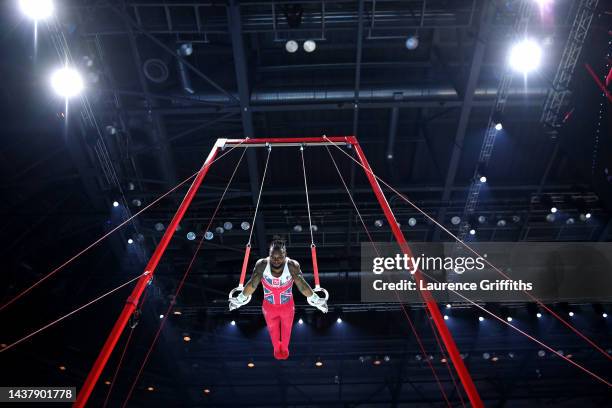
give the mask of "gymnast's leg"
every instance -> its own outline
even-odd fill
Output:
[[[289,346],[295,311],[295,307],[292,299],[289,303],[282,305],[282,310],[280,314],[280,322],[281,336],[280,345],[282,358],[284,359],[288,358],[289,354]]]
[[[262,308],[263,313],[265,318],[268,330],[274,350],[274,357],[277,359],[281,359],[283,355],[281,348],[281,318],[279,312],[278,307],[271,305],[264,301]]]

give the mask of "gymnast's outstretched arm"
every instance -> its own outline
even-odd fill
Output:
[[[309,284],[305,280],[302,273],[299,263],[292,259],[288,262],[288,267],[291,274],[296,285],[302,294],[307,298],[313,295],[313,292]]]
[[[260,283],[264,271],[266,266],[266,259],[260,259],[256,263],[252,273],[251,277],[245,286],[243,291],[243,295],[248,297],[254,292]]]

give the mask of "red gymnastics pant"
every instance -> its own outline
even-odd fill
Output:
[[[263,302],[262,308],[274,350],[274,357],[277,359],[286,359],[290,355],[288,350],[295,311],[295,307],[293,297],[289,302],[282,304],[274,305],[265,300]]]

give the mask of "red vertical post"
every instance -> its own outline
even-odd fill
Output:
[[[220,147],[224,146],[225,139],[219,139],[209,154],[203,166],[191,185],[173,218],[154,252],[151,257],[145,269],[148,273],[143,275],[137,282],[135,287],[130,295],[127,299],[124,307],[109,335],[94,364],[77,396],[74,407],[84,407],[88,400],[108,360],[130,317],[136,308],[140,298],[146,286],[152,278],[158,264],[186,211],[191,203],[218,152]]]
[[[437,304],[429,292],[424,289],[421,293],[428,309],[434,321],[434,323],[447,350],[465,391],[473,407],[478,408],[484,407],[483,403],[470,375],[459,353],[458,349],[450,332],[444,321]],[[379,184],[373,174],[370,166],[356,138],[352,136],[347,138],[350,144],[354,147],[359,160],[365,169],[366,175],[380,204],[393,233],[402,250],[407,256],[412,257],[412,253],[403,234],[400,229],[393,213]],[[419,284],[423,280],[421,271],[417,270],[414,276]]]

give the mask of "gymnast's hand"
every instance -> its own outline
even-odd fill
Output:
[[[231,311],[236,309],[246,304],[251,300],[251,296],[245,296],[242,292],[236,297],[234,297],[229,300],[229,310]]]
[[[313,292],[311,296],[307,297],[307,300],[310,305],[320,310],[321,312],[326,313],[328,312],[328,307],[325,298],[320,298],[317,294]]]

